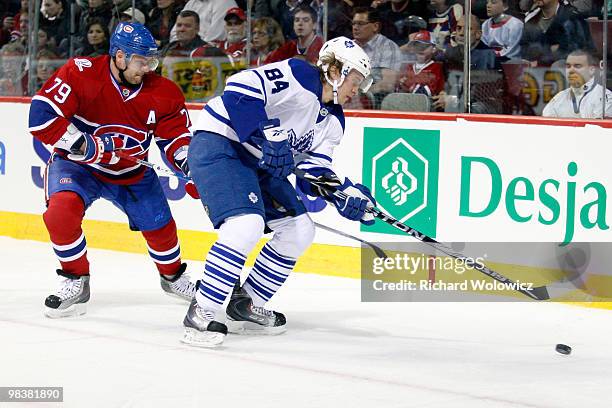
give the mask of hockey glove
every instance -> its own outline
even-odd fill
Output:
[[[188,152],[188,146],[181,146],[174,154],[174,161],[176,166],[179,167],[186,177],[191,177],[187,158]],[[192,180],[188,180],[185,185],[185,190],[188,195],[195,199],[200,199],[200,196],[195,184]]]
[[[277,118],[273,120],[265,121],[260,123],[260,136],[255,138],[254,141],[261,145],[262,153],[262,158],[259,162],[259,167],[267,171],[275,178],[283,179],[292,173],[295,167],[293,154],[289,145],[287,132],[279,128],[280,122]]]
[[[112,134],[104,134],[100,136],[96,136],[86,133],[82,133],[70,150],[71,152],[67,157],[71,160],[87,164],[107,164],[112,165],[117,163],[121,159],[113,152],[122,148],[124,144],[123,140],[119,137]]]
[[[339,213],[344,217],[351,220],[356,221],[358,220],[365,225],[370,225],[374,224],[374,216],[366,211],[367,208],[376,206],[376,201],[371,194],[370,190],[365,186],[361,184],[353,184],[347,177],[344,183],[336,189],[344,192],[347,196],[345,200],[332,195],[331,199]]]

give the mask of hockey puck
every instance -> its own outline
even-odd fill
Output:
[[[571,354],[571,352],[572,350],[570,346],[563,344],[557,344],[555,348],[556,351],[561,354],[567,355]]]

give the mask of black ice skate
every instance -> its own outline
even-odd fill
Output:
[[[163,290],[169,295],[178,298],[182,300],[191,301],[195,295],[196,285],[190,281],[190,276],[185,273],[187,265],[183,263],[173,278],[169,279],[163,275],[160,274],[160,283]]]
[[[226,310],[227,316],[227,325],[229,333],[251,335],[277,335],[286,332],[286,321],[285,317],[282,313],[268,310],[263,307],[254,306],[251,298],[245,290],[241,287],[238,281],[232,293],[229,303]]]
[[[221,344],[227,334],[227,326],[215,320],[215,313],[211,311],[205,310],[200,307],[195,299],[193,298],[183,322],[184,328],[184,335],[181,341],[192,346],[203,347],[215,347]]]
[[[58,318],[82,315],[86,313],[86,303],[90,298],[89,275],[81,276],[71,274],[58,269],[57,272],[59,281],[58,288],[55,294],[48,296],[45,301],[45,315],[50,318]]]

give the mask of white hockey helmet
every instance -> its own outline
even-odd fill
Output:
[[[319,58],[316,64],[324,71],[327,82],[334,87],[334,94],[337,94],[337,88],[342,85],[345,78],[353,68],[364,76],[364,80],[359,87],[362,92],[367,92],[372,83],[370,59],[360,46],[354,41],[342,36],[328,41],[323,45],[319,53]],[[341,78],[339,82],[330,80],[328,76],[329,63],[326,62],[335,59],[342,64],[341,74]]]

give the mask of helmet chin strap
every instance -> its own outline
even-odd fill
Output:
[[[338,104],[338,89],[343,83],[345,79],[345,75],[341,75],[340,81],[336,80],[331,81],[329,77],[327,71],[325,74],[325,78],[328,83],[332,86],[333,94],[333,102],[334,104]]]
[[[124,73],[127,69],[127,64],[126,62],[126,67],[123,69],[119,68],[117,64],[116,57],[117,56],[113,56],[112,58],[115,66],[119,72],[120,84],[132,90],[137,88],[141,85],[139,84],[134,84],[128,81],[124,74]]]

